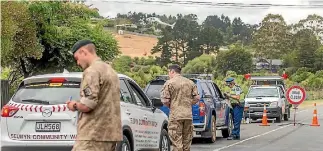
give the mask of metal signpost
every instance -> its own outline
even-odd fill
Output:
[[[291,87],[287,90],[287,99],[289,103],[293,105],[294,113],[294,127],[296,124],[296,111],[298,109],[297,107],[304,101],[306,97],[306,93],[304,89],[305,88],[303,88],[299,86],[295,85]],[[297,123],[297,124],[301,124],[304,125],[301,123]]]

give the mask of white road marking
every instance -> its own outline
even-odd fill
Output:
[[[279,130],[287,127],[292,126],[292,124],[288,124],[290,125],[286,125],[275,129],[261,134],[253,136],[248,138],[232,144],[226,146],[213,150],[214,151],[218,151],[234,146],[242,143],[249,140],[259,137],[266,135]],[[307,110],[303,110],[296,112],[296,114],[299,113],[306,112],[310,109],[305,109]],[[300,121],[301,122],[307,120],[307,118]],[[293,114],[292,112],[291,114]]]

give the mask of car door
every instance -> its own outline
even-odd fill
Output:
[[[211,92],[213,97],[216,114],[216,120],[217,118],[216,122],[219,127],[222,123],[222,119],[223,121],[222,116],[221,105],[221,101],[216,93],[215,88],[212,83],[213,82],[207,82],[208,87],[210,88],[210,92]]]
[[[282,87],[279,86],[279,90],[278,88],[280,97],[279,98],[282,104],[282,111],[284,115],[286,111],[286,108],[287,102],[285,98],[286,98],[283,90]]]
[[[136,110],[137,106],[134,100],[131,89],[130,89],[126,79],[120,79],[120,93],[121,101],[120,105],[121,107],[122,123],[123,125],[130,126],[131,129],[133,134],[134,142],[134,148],[135,150],[140,149],[139,145],[137,144],[143,144],[137,138],[138,134],[139,135],[141,134],[137,131],[140,131],[140,128],[138,126],[140,117]]]
[[[215,83],[212,83],[213,87],[214,85],[215,91],[215,92],[218,98],[219,98],[220,106],[220,124],[223,125],[225,124],[226,114],[225,115],[226,109],[228,106],[221,91]]]
[[[158,119],[156,115],[153,111],[151,102],[138,85],[131,81],[128,81],[129,87],[132,92],[133,98],[136,104],[136,106],[135,113],[138,114],[139,118],[139,123],[138,128],[140,129],[137,133],[140,140],[140,144],[139,144],[142,149],[147,149],[158,148],[160,133],[161,129],[160,125],[162,125],[162,123],[158,123]]]

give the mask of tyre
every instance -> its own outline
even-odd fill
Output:
[[[117,144],[116,149],[118,151],[131,151],[131,146],[128,138],[124,135],[123,136],[123,141]]]
[[[289,119],[290,110],[289,107],[286,111],[288,112],[284,114],[284,121],[288,121]]]
[[[281,123],[282,117],[282,110],[277,118],[276,116],[276,121],[277,123]]]
[[[228,128],[223,130],[222,129],[222,134],[223,138],[226,138],[230,136],[232,132],[233,126],[233,119],[231,118],[233,118],[231,113],[230,112],[228,119],[229,120],[228,123]]]
[[[159,151],[170,151],[171,148],[170,141],[168,133],[164,128],[161,133],[159,148]]]
[[[215,116],[212,116],[211,123],[211,127],[210,132],[211,130],[211,136],[212,134],[211,138],[207,138],[207,142],[212,143],[214,143],[216,140],[216,120]]]

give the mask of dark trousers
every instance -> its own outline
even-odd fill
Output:
[[[241,119],[242,121],[244,107],[242,106],[236,105],[231,106],[233,107],[233,121],[234,127],[232,131],[232,136],[240,137],[240,131]]]

